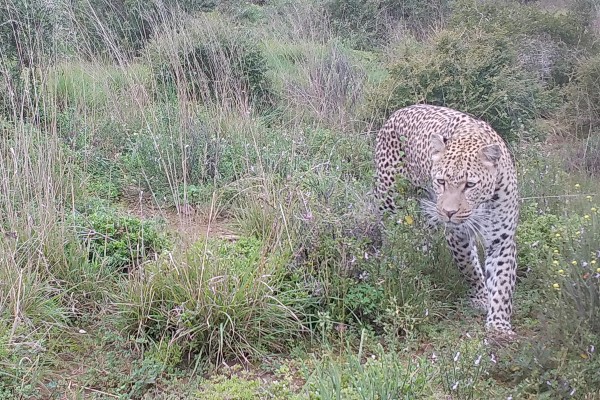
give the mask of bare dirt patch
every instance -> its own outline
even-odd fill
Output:
[[[200,240],[208,238],[217,238],[225,240],[235,240],[239,237],[236,231],[234,221],[223,215],[214,207],[210,205],[202,206],[193,206],[186,204],[181,205],[178,210],[174,207],[161,207],[154,204],[150,201],[137,201],[135,202],[126,202],[125,206],[129,213],[143,219],[161,219],[165,221],[167,229],[177,238],[177,244],[185,248]]]

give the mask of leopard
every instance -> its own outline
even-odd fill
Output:
[[[506,143],[490,124],[469,114],[446,107],[424,104],[415,104],[395,111],[383,125],[376,136],[375,153],[376,180],[375,191],[381,214],[396,211],[397,180],[404,179],[421,192],[420,207],[427,223],[443,227],[444,235],[454,261],[468,285],[468,297],[471,305],[486,313],[485,322],[486,331],[510,337],[514,336],[511,320],[516,279],[516,236],[519,208],[516,165]],[[478,246],[483,247],[484,263],[480,262]]]

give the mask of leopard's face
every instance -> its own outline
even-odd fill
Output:
[[[434,191],[436,195],[436,207],[437,218],[447,224],[461,224],[473,217],[480,206],[493,198],[495,190],[498,171],[497,162],[501,155],[499,145],[487,145],[476,139],[465,137],[456,138],[445,143],[441,137],[434,135],[432,139],[433,148],[431,178]]]

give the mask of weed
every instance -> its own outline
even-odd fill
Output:
[[[91,261],[95,261],[105,265],[114,270],[122,270],[133,267],[149,258],[155,257],[170,245],[166,235],[160,232],[158,226],[153,221],[144,221],[134,216],[120,215],[116,209],[109,207],[97,207],[82,213],[74,214],[73,222],[78,234],[87,250]]]
[[[387,399],[414,398],[425,394],[429,378],[429,370],[427,364],[421,364],[410,362],[404,364],[397,354],[387,352],[381,347],[373,354],[368,356],[360,353],[347,355],[343,360],[332,356],[326,356],[317,362],[313,373],[309,376],[306,387],[310,399],[334,399],[338,398],[351,399],[375,399],[380,400]]]
[[[481,389],[483,378],[488,372],[491,362],[487,347],[480,341],[463,342],[462,345],[454,348],[439,357],[441,378],[445,389],[449,396],[458,399],[473,399],[480,398],[486,391]]]

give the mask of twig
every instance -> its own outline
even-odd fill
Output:
[[[596,193],[593,193],[589,194],[579,194],[559,195],[543,196],[523,197],[520,198],[520,201],[537,199],[556,198],[576,197],[589,196],[597,196],[597,194]]]

